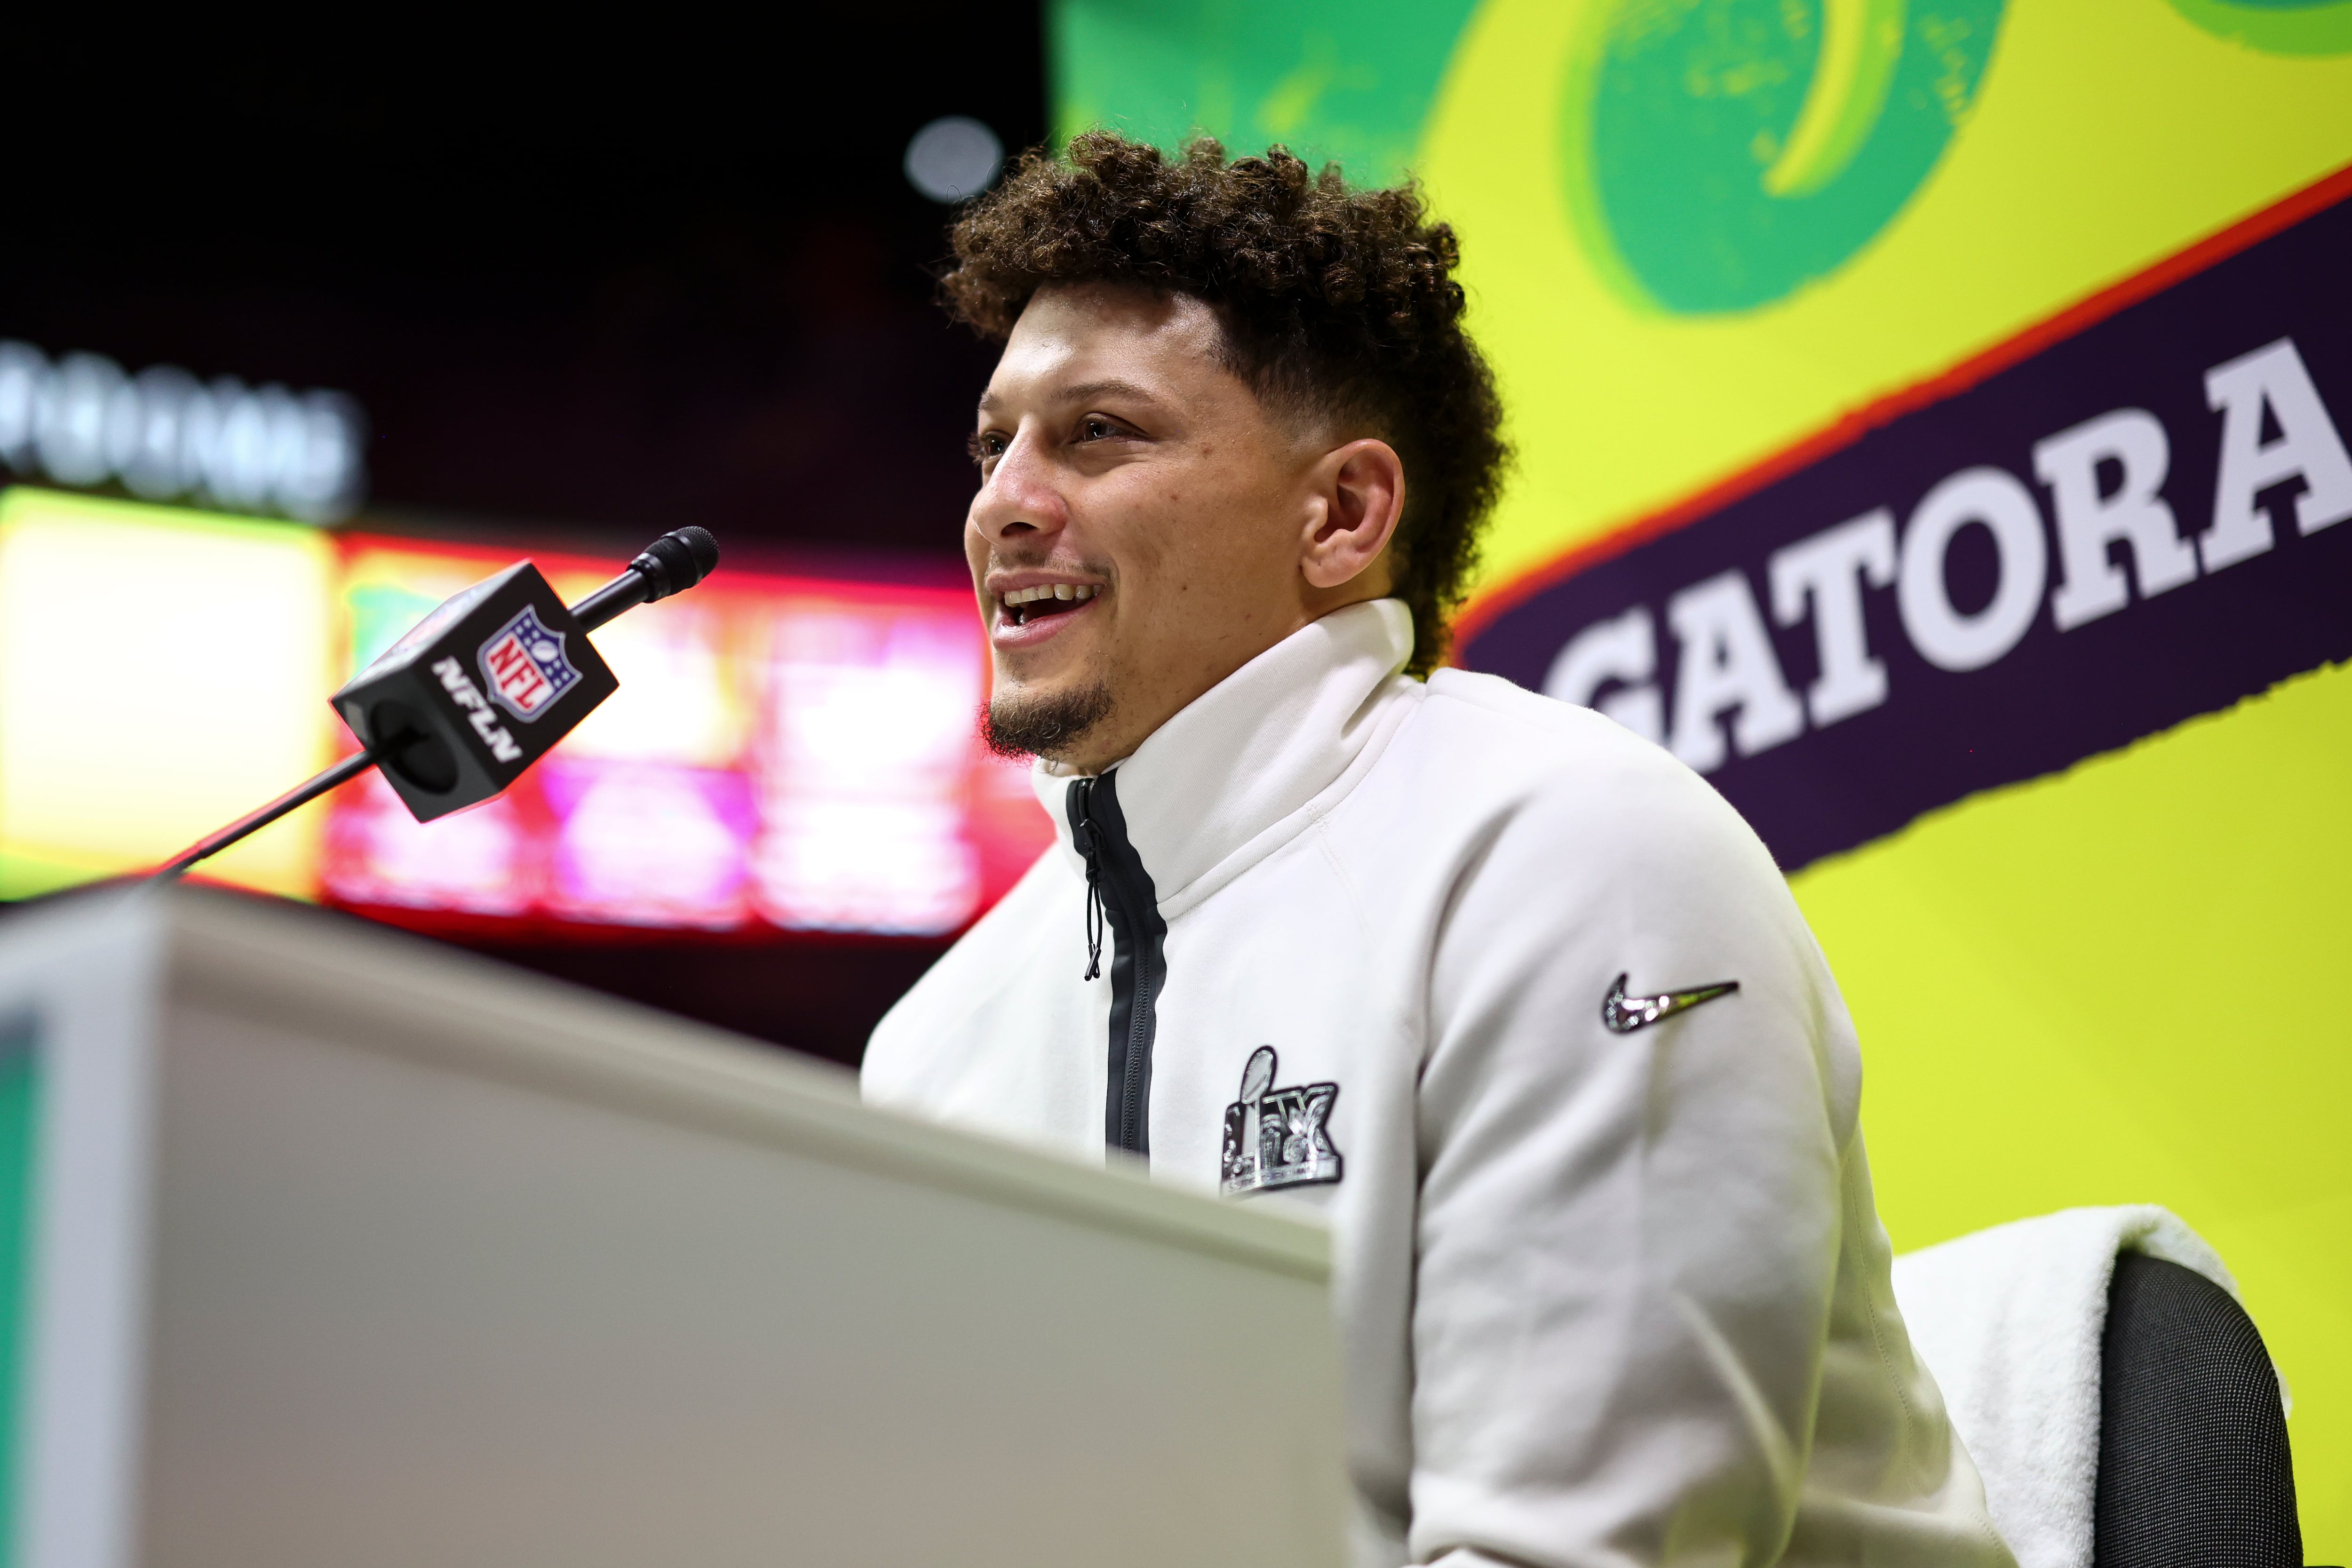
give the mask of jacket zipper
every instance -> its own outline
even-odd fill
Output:
[[[1148,1158],[1150,1092],[1158,994],[1165,987],[1164,924],[1157,911],[1156,889],[1128,836],[1116,792],[1115,773],[1073,782],[1066,798],[1075,845],[1087,861],[1088,889],[1087,921],[1089,961],[1086,979],[1099,973],[1100,927],[1108,924],[1113,941],[1112,986],[1106,1102],[1106,1145]]]

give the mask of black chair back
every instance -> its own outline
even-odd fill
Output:
[[[2227,1291],[2191,1268],[2128,1251],[2117,1258],[2103,1343],[2101,1437],[2095,1506],[2095,1568],[2301,1568],[2303,1558],[2287,1433],[2277,1377],[2254,1323]]]

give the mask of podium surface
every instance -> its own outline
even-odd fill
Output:
[[[859,1106],[848,1074],[337,915],[203,889],[149,888],[67,898],[0,921],[0,1172],[15,1313],[0,1312],[0,1364],[15,1436],[5,1458],[7,1562],[20,1568],[296,1568],[480,1564],[1337,1564],[1344,1556],[1346,1494],[1325,1234],[1312,1224],[908,1121]]]

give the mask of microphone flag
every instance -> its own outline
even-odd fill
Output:
[[[331,702],[361,743],[377,755],[384,776],[418,821],[428,821],[488,799],[505,789],[618,687],[574,615],[534,565],[524,561],[449,598],[333,696]]]

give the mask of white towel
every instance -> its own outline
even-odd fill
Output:
[[[2119,1251],[2137,1251],[2194,1269],[2238,1297],[2237,1285],[2215,1251],[2170,1212],[2155,1205],[2073,1209],[2000,1226],[1895,1258],[1892,1283],[1916,1350],[1943,1392],[1955,1427],[1982,1475],[1992,1519],[2022,1568],[2090,1568],[2100,1418],[2101,1350],[2109,1285]]]

